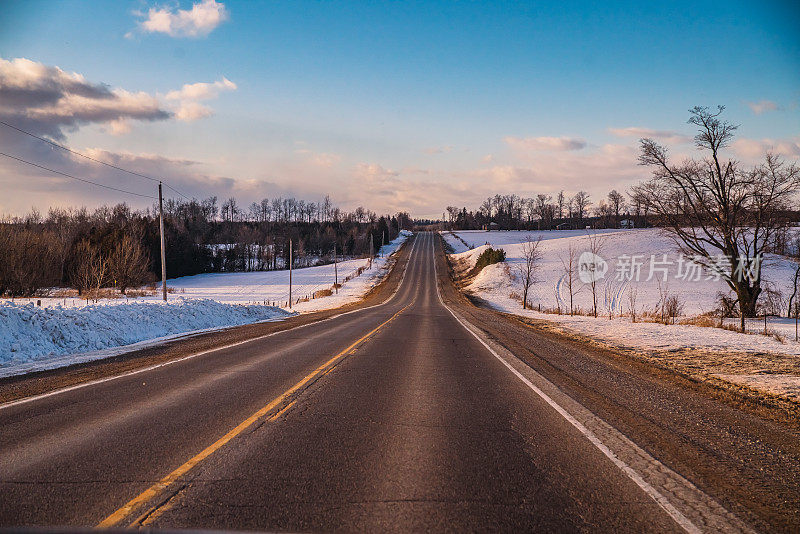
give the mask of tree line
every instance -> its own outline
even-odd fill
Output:
[[[327,196],[321,203],[288,198],[263,199],[243,209],[233,197],[219,204],[216,196],[200,200],[165,200],[164,207],[167,276],[172,278],[203,273],[284,269],[289,267],[289,244],[291,240],[295,267],[331,262],[334,252],[341,257],[365,256],[396,237],[401,229],[411,229],[413,222],[407,212],[383,216],[362,207],[346,212],[334,206]],[[114,287],[122,291],[161,279],[158,207],[136,212],[124,203],[99,208],[91,212],[85,208],[51,208],[45,216],[35,210],[22,217],[0,218],[0,295],[33,296],[50,287],[71,287],[83,294],[92,289]]]
[[[616,190],[612,190],[594,206],[590,195],[583,190],[570,195],[562,191],[555,195],[539,194],[534,197],[527,198],[512,194],[489,196],[476,211],[468,211],[465,207],[447,206],[445,213],[445,219],[448,229],[462,230],[475,229],[487,229],[514,230],[529,229],[550,230],[558,228],[576,229],[588,226],[595,228],[617,228],[623,220],[630,220],[636,227],[647,226],[648,206],[637,199],[628,199]]]

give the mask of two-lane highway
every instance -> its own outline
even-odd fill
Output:
[[[436,234],[417,234],[403,280],[394,296],[382,304],[131,375],[0,408],[0,525],[85,525],[297,531],[302,530],[507,530],[670,532],[747,528],[713,499],[664,466],[482,334],[444,304],[437,287]]]

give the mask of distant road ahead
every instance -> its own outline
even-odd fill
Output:
[[[571,385],[555,386],[534,369],[537,365],[518,358],[476,326],[494,312],[470,311],[446,280],[438,236],[425,232],[406,247],[411,257],[396,294],[383,304],[189,358],[176,363],[0,409],[0,525],[87,525],[297,531],[519,530],[649,532],[745,529],[744,525],[717,502],[727,501],[759,525],[788,531],[799,521],[792,511],[798,496],[778,493],[797,489],[797,435],[774,425],[784,448],[768,442],[752,446],[751,462],[784,461],[783,478],[749,504],[725,483],[702,492],[566,394]],[[644,405],[638,414],[617,403],[620,424],[635,438],[639,431],[622,424],[635,419],[640,427],[663,424]],[[596,360],[586,360],[584,374],[573,379],[576,384],[592,380]],[[626,388],[633,370],[609,371],[598,379],[608,382],[613,371]],[[692,409],[728,409],[705,401],[690,403]],[[775,513],[757,507],[766,498],[775,498]],[[700,471],[686,474],[694,480],[717,480]],[[580,400],[589,406],[599,401],[581,393]],[[679,458],[672,462],[676,469],[693,464]],[[447,308],[440,298],[436,280],[441,281]],[[518,342],[529,334],[507,331]],[[684,432],[679,423],[671,424],[671,432]],[[525,338],[535,352],[537,337]],[[663,392],[651,388],[653,402]],[[639,390],[614,395],[640,396]]]

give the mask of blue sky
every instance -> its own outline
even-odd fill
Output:
[[[133,94],[145,93],[171,117],[154,118],[121,102],[116,122],[78,110],[72,125],[61,115],[55,122],[67,144],[160,175],[194,196],[234,196],[245,205],[264,196],[293,195],[314,198],[328,193],[347,210],[361,204],[380,212],[404,209],[418,216],[435,216],[448,204],[474,207],[487,195],[497,193],[537,194],[586,189],[597,202],[613,187],[623,190],[647,175],[636,163],[636,142],[643,135],[659,135],[678,155],[697,155],[688,142],[687,109],[695,105],[727,105],[726,117],[742,126],[731,156],[751,163],[768,147],[793,160],[800,156],[800,7],[791,2],[553,3],[420,3],[213,2],[196,0],[197,7],[222,16],[209,22],[204,13],[179,28],[180,9],[190,13],[193,2],[22,2],[5,5],[0,21],[0,57],[7,62],[20,58],[82,76],[89,84],[101,84]],[[139,202],[47,176],[20,180],[19,163],[0,162],[0,180],[12,187],[12,197],[0,200],[0,211],[18,212],[55,203]],[[50,163],[110,184],[130,183],[129,177],[111,176],[94,166],[62,159]],[[176,94],[185,84],[233,82],[194,99]],[[0,83],[13,84],[21,64],[8,64]],[[154,12],[173,26],[145,25]],[[14,144],[18,155],[37,156]],[[42,114],[31,104],[30,118]],[[48,186],[29,185],[36,178]]]

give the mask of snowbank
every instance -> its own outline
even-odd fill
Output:
[[[0,302],[0,377],[76,363],[74,359],[53,358],[60,355],[70,355],[129,345],[143,341],[196,331],[285,318],[289,313],[278,308],[260,305],[230,305],[208,299],[200,300],[175,298],[168,303],[134,302],[112,306],[92,305],[77,308],[51,307],[38,307],[31,304]],[[107,353],[97,357],[107,357]]]

